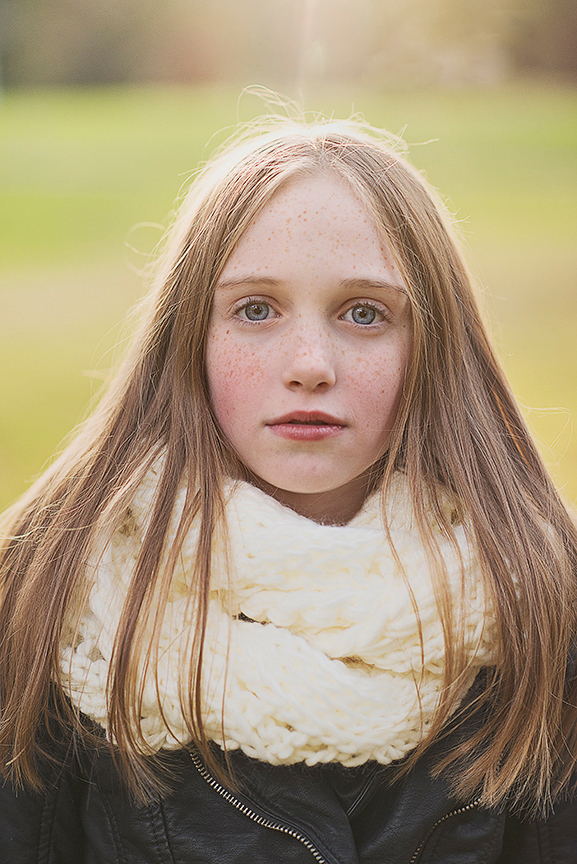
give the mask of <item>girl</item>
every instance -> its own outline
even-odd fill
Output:
[[[1,860],[10,864],[277,862],[345,864],[576,862],[571,778],[576,758],[576,688],[570,652],[575,638],[577,539],[574,525],[551,485],[489,344],[446,215],[425,182],[377,132],[356,123],[311,126],[292,124],[254,131],[223,152],[200,173],[176,219],[142,331],[102,404],[73,443],[6,517],[2,555],[0,755],[4,773],[0,817]]]

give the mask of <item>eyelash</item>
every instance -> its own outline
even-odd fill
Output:
[[[369,301],[353,303],[339,318],[344,320],[344,316],[356,308],[360,308],[373,310],[382,319],[374,323],[366,324],[359,324],[353,320],[347,322],[361,329],[368,329],[386,321],[390,321],[391,316],[389,312],[378,305]],[[257,297],[250,297],[243,300],[232,310],[232,314],[238,318],[244,324],[252,325],[271,320],[271,317],[279,317],[278,315],[270,316],[266,318],[252,320],[241,316],[240,313],[252,305],[256,305],[267,306],[271,311],[275,311],[271,303],[267,300]]]
[[[245,299],[232,310],[234,316],[237,316],[243,323],[252,324],[260,323],[259,319],[253,320],[241,317],[239,313],[252,305],[260,305],[269,307],[270,310],[274,311],[272,304],[268,301],[257,297],[250,297]],[[265,321],[270,320],[268,317],[260,320]]]
[[[381,320],[367,324],[360,324],[354,321],[349,321],[355,326],[364,329],[369,329],[369,328],[390,320],[390,314],[379,305],[366,301],[353,303],[340,318],[356,309],[360,308],[365,309],[369,309],[375,312],[377,316],[380,316]]]

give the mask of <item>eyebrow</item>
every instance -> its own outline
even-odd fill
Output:
[[[275,286],[282,284],[281,281],[265,277],[246,276],[234,279],[218,280],[216,287],[219,288],[229,288],[249,284]]]
[[[345,289],[375,289],[393,290],[408,296],[408,292],[404,285],[398,283],[377,279],[357,278],[353,277],[348,279],[341,280],[339,286]],[[217,288],[231,288],[243,285],[258,285],[272,287],[281,285],[282,281],[266,277],[249,276],[241,277],[223,280],[217,283]]]
[[[389,290],[393,290],[409,296],[407,290],[402,283],[391,282],[384,280],[376,279],[354,278],[350,278],[341,281],[340,285],[344,288],[372,288]]]

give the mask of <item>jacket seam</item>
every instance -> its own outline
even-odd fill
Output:
[[[537,834],[539,842],[539,851],[543,864],[553,864],[551,826],[547,823],[541,825],[537,822]]]
[[[150,814],[150,820],[152,832],[159,862],[163,862],[167,861],[164,848],[168,851],[171,864],[175,864],[175,860],[170,845],[166,828],[166,824],[164,816],[164,812],[160,804],[157,811],[163,826],[164,842],[161,849],[160,839],[157,829],[154,810]]]
[[[58,792],[56,788],[54,796],[44,795],[37,848],[37,864],[43,864],[43,862],[49,862],[50,858],[50,851],[53,829],[55,820],[54,816],[56,808],[56,800]]]
[[[353,802],[345,812],[347,817],[350,819],[363,802],[370,794],[374,789],[377,784],[377,770],[375,770],[369,778],[354,800]]]
[[[127,860],[116,821],[113,814],[113,811],[107,796],[101,793],[105,814],[107,818],[112,838],[115,845],[118,858],[122,860],[123,864],[128,864]]]

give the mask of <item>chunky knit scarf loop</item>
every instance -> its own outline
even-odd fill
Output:
[[[369,498],[360,512],[347,526],[325,526],[304,518],[247,483],[229,484],[227,521],[231,552],[231,574],[215,573],[210,597],[202,688],[203,718],[208,738],[229,749],[241,748],[246,754],[272,764],[337,761],[350,767],[372,759],[384,764],[402,757],[419,743],[427,732],[438,704],[444,666],[444,640],[427,555],[417,532],[405,477],[396,475],[386,512],[396,556],[383,529],[379,495]],[[63,649],[61,669],[65,685],[75,705],[103,726],[107,727],[107,678],[116,633],[158,481],[154,468],[140,487],[125,521],[92,566],[92,587],[75,643]],[[144,688],[141,728],[147,743],[154,749],[179,747],[190,741],[179,697],[181,676],[187,672],[190,629],[189,579],[199,531],[194,524],[186,539],[163,621],[156,670],[140,670]],[[468,665],[462,681],[461,695],[469,688],[479,667],[492,663],[493,620],[484,597],[477,559],[462,525],[454,526],[454,545],[438,531],[438,541],[462,633]],[[175,509],[174,530],[184,501],[183,489]]]

